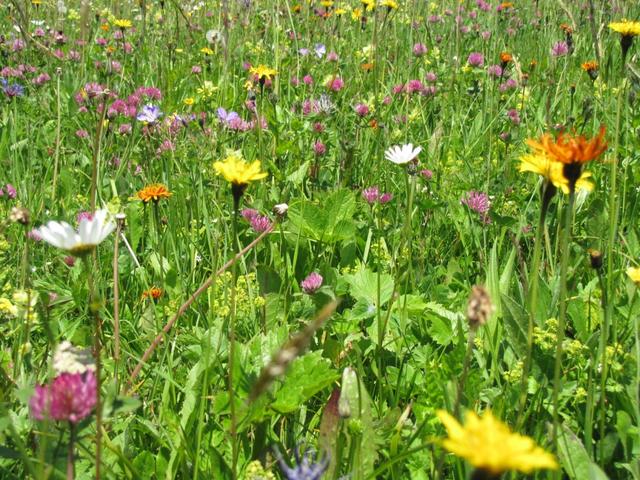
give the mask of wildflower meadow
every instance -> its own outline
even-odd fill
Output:
[[[640,479],[640,37],[640,3],[636,0],[125,0],[1,0],[0,5],[0,479],[395,480]]]

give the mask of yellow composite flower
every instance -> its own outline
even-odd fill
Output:
[[[620,34],[624,37],[632,37],[640,35],[640,22],[634,21],[629,21],[625,19],[619,22],[612,22],[608,25],[610,29]]]
[[[352,20],[357,21],[358,21],[361,19],[362,15],[362,10],[359,8],[354,8],[351,13]]]
[[[626,271],[627,275],[636,285],[640,285],[640,268],[636,267],[628,267]]]
[[[259,160],[249,163],[244,160],[239,152],[235,151],[229,154],[224,160],[215,162],[213,166],[216,172],[233,185],[240,186],[246,186],[251,182],[265,178],[267,173],[261,171],[261,163]]]
[[[192,97],[188,97],[184,99],[183,103],[188,106],[190,106],[194,104],[195,103],[195,99]]]
[[[518,471],[527,474],[537,469],[557,469],[558,465],[554,457],[536,444],[532,438],[511,432],[508,426],[494,417],[488,409],[481,418],[472,411],[468,412],[464,427],[451,415],[443,410],[438,410],[437,415],[447,430],[448,437],[442,441],[443,447],[457,456],[465,459],[473,466],[494,475],[498,475],[508,471]]]
[[[256,77],[261,81],[269,80],[277,74],[276,70],[261,64],[256,67],[251,67],[249,72]]]
[[[130,20],[126,19],[117,19],[113,22],[116,27],[123,29],[127,29],[132,27],[132,23]]]
[[[394,10],[398,9],[398,3],[394,0],[382,0],[381,2],[381,6],[386,7],[390,10]]]
[[[213,55],[214,53],[214,52],[211,48],[207,47],[203,47],[200,51],[202,53],[206,55]]]
[[[546,156],[538,154],[530,154],[520,157],[519,171],[536,173],[548,180],[556,187],[562,190],[563,193],[568,194],[570,191],[569,186],[569,182],[565,177],[563,173],[563,164],[553,160]],[[575,186],[576,190],[585,190],[589,192],[593,190],[594,186],[590,179],[592,173],[583,171],[577,181]]]
[[[375,0],[361,0],[361,4],[365,7],[366,11],[373,11],[375,8]]]

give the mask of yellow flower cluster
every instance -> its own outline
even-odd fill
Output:
[[[0,296],[0,318],[15,318],[18,314],[18,310],[16,306],[8,299]]]
[[[259,287],[255,273],[251,272],[246,275],[239,276],[236,283],[236,316],[241,319],[254,317],[253,313],[257,308],[261,308],[265,303],[265,298],[259,295]],[[229,294],[233,278],[231,272],[226,272],[216,278],[216,297],[213,302],[213,310],[221,317],[227,316],[231,313],[231,309],[229,299]]]

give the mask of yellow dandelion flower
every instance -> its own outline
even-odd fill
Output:
[[[395,0],[382,0],[381,2],[381,6],[386,7],[390,10],[394,10],[398,9],[399,5],[398,4]]]
[[[359,8],[354,8],[351,13],[352,20],[357,21],[359,21],[362,16],[362,10]]]
[[[201,50],[199,51],[205,55],[213,55],[214,53],[214,52],[211,48],[207,47],[204,47],[200,49]]]
[[[261,162],[257,160],[251,163],[246,162],[238,151],[233,151],[222,161],[215,162],[213,166],[218,175],[222,175],[224,179],[233,185],[246,187],[251,182],[265,178],[267,173],[261,171]]]
[[[267,80],[271,80],[277,73],[276,70],[261,64],[256,67],[250,67],[249,73],[255,76],[261,83]]]
[[[447,430],[449,436],[441,442],[443,447],[458,456],[467,460],[471,465],[492,475],[498,475],[508,471],[519,471],[526,474],[530,473],[537,469],[557,469],[558,465],[554,457],[537,445],[532,438],[511,432],[508,426],[494,417],[490,411],[486,410],[481,418],[473,412],[467,412],[465,426],[461,425],[455,418],[445,411],[441,410],[436,413]]]
[[[116,27],[117,27],[123,30],[127,29],[132,27],[132,23],[130,20],[126,19],[117,19],[113,22]]]
[[[619,22],[612,22],[608,25],[610,29],[620,34],[624,37],[632,37],[640,35],[640,22],[634,21],[629,21],[625,19]]]
[[[628,267],[626,271],[627,275],[636,285],[640,285],[640,268],[636,267]]]

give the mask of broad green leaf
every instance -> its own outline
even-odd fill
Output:
[[[329,360],[322,357],[321,351],[314,351],[299,358],[294,361],[286,375],[283,385],[277,392],[275,396],[275,400],[270,407],[281,413],[288,413],[298,410],[301,405],[317,393],[331,385],[338,377],[337,372],[333,369]]]

